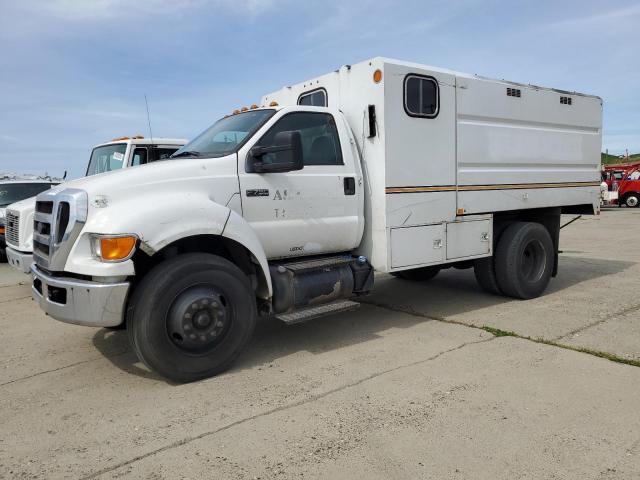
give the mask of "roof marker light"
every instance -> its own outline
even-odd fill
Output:
[[[270,102],[269,106],[271,107],[275,107],[279,106],[278,103],[279,102],[273,101],[271,102]]]

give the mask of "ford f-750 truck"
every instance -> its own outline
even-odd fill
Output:
[[[526,300],[541,295],[557,271],[560,213],[599,214],[602,101],[598,97],[468,75],[412,63],[375,58],[266,95],[261,105],[236,111],[217,122],[173,155],[173,160],[74,181],[37,196],[34,239],[33,294],[43,310],[56,319],[81,325],[110,326],[126,325],[132,347],[145,365],[174,381],[190,381],[217,374],[230,366],[247,344],[259,316],[273,315],[289,324],[357,307],[354,298],[372,291],[374,272],[388,272],[408,280],[427,280],[449,266],[473,268],[480,285],[489,292]]]

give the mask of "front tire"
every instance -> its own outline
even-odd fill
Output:
[[[236,266],[224,258],[209,254],[192,253],[177,256],[158,265],[147,274],[135,291],[130,302],[127,318],[127,330],[131,345],[141,361],[152,370],[172,381],[182,383],[194,381],[216,375],[229,368],[250,340],[256,324],[256,301],[247,276]]]
[[[551,277],[554,263],[554,248],[549,232],[542,224],[530,222],[517,222],[512,224],[505,230],[498,243],[495,256],[495,269],[498,285],[503,294],[520,299],[530,299],[540,296],[547,287]]]
[[[640,197],[637,193],[633,193],[628,195],[625,197],[625,203],[627,207],[632,208],[637,208],[640,204]]]

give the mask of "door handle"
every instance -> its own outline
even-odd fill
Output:
[[[355,178],[353,177],[345,177],[344,180],[344,194],[347,195],[355,195],[356,191]]]

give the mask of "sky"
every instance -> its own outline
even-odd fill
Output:
[[[83,176],[92,146],[118,136],[149,133],[144,96],[148,98],[153,137],[192,138],[232,109],[258,102],[263,94],[375,56],[384,56],[492,77],[598,95],[604,99],[603,149],[615,154],[640,151],[640,1],[616,0],[528,0],[418,0],[398,1],[376,0],[90,0],[0,0],[0,171],[62,175],[66,169],[70,178]]]

